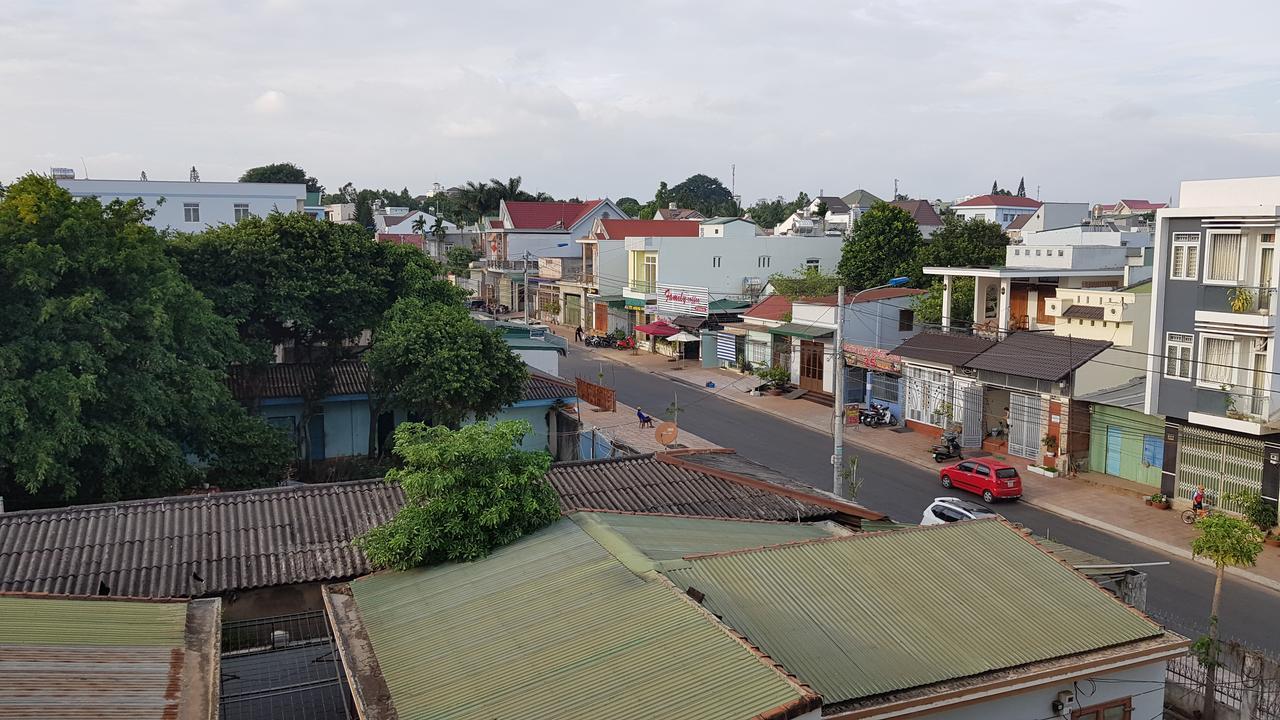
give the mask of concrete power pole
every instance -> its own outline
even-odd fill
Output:
[[[843,325],[845,298],[845,288],[842,283],[838,289],[835,311],[834,355],[833,362],[834,374],[833,391],[834,395],[833,430],[833,453],[831,459],[833,467],[833,492],[840,497],[845,497],[844,479],[843,442],[845,370],[842,344],[843,340]]]

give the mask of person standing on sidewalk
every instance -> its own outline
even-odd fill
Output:
[[[575,330],[575,342],[581,343],[583,341],[583,337],[584,333],[582,327],[578,326]]]

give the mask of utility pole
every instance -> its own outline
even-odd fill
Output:
[[[526,250],[524,256],[524,260],[525,264],[523,270],[524,294],[524,321],[527,329],[530,324],[529,299],[530,295],[529,288],[530,284],[529,275],[529,268],[528,268],[531,252]]]
[[[834,356],[833,360],[834,374],[833,390],[834,394],[833,454],[831,460],[833,467],[833,493],[844,498],[843,455],[844,393],[845,370],[842,344],[843,340],[843,327],[845,296],[845,288],[842,283],[838,288],[835,312]]]

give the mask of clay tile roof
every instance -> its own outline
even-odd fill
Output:
[[[912,215],[918,226],[941,226],[943,221],[928,201],[924,200],[903,200],[890,202],[890,204],[903,209]]]
[[[505,201],[505,206],[514,229],[525,229],[542,230],[556,228],[569,229],[600,204],[601,199],[578,203],[563,202]]]
[[[1001,196],[988,194],[972,198],[952,206],[955,207],[1015,207],[1038,208],[1043,204],[1035,199],[1015,196]]]
[[[792,301],[787,297],[780,295],[770,295],[759,302],[741,314],[743,318],[749,318],[782,321],[786,315],[792,311]]]
[[[662,220],[677,220],[684,221],[705,219],[704,215],[698,211],[692,209],[680,208],[673,209],[669,208],[661,208],[657,211]]]
[[[1017,230],[1023,228],[1034,214],[1035,213],[1023,213],[1014,218],[1007,227],[1008,230]]]
[[[1081,366],[1112,345],[1111,342],[1058,336],[1032,332],[1016,332],[965,363],[966,367],[1055,382],[1064,379]]]
[[[698,237],[700,227],[699,223],[682,220],[634,220],[606,219],[600,222],[608,239],[616,240],[628,237]]]
[[[1127,208],[1133,211],[1147,211],[1161,209],[1166,207],[1166,203],[1156,203],[1146,200],[1138,200],[1124,199],[1119,202],[1124,204]]]

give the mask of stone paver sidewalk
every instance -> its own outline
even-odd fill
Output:
[[[1019,467],[1024,483],[1024,502],[1067,518],[1183,558],[1192,559],[1189,546],[1197,531],[1180,521],[1176,505],[1174,511],[1162,511],[1143,504],[1141,486],[1097,473],[1081,473],[1076,477],[1046,477],[1027,470],[1028,460],[1002,455],[998,458]],[[766,395],[753,397],[749,390],[760,382],[756,377],[729,370],[701,368],[696,361],[684,361],[680,369],[666,358],[642,352],[588,349],[593,355],[667,377],[675,381],[706,389],[724,398],[824,433],[832,432],[833,409],[810,402]],[[928,451],[934,439],[918,433],[892,433],[893,452],[885,453],[885,431],[856,426],[845,429],[845,442],[864,451],[879,452],[933,471],[938,468]],[[1259,558],[1257,566],[1248,570],[1229,568],[1227,572],[1280,591],[1280,553],[1268,545]]]

